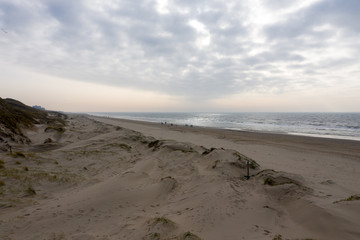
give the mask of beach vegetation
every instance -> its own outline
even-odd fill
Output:
[[[360,195],[353,195],[349,197],[348,198],[339,200],[334,202],[334,203],[347,202],[352,201],[356,201],[360,200]]]
[[[212,151],[216,150],[216,148],[212,148],[210,149],[206,149],[202,154],[202,155],[206,155],[212,152]]]
[[[105,145],[105,147],[118,147],[130,152],[132,148],[132,147],[126,144],[122,143],[113,143]]]
[[[300,186],[300,184],[294,180],[290,179],[291,178],[281,177],[277,177],[277,178],[270,176],[269,176],[264,179],[264,185],[275,186],[289,184],[293,184],[297,186]]]
[[[36,192],[32,186],[29,186],[27,190],[26,191],[30,196],[35,195],[36,195]]]
[[[194,234],[188,231],[189,232],[184,233],[182,239],[185,240],[201,240],[201,238]]]
[[[19,165],[23,164],[19,161],[16,161],[15,164]]]
[[[35,158],[36,156],[36,154],[32,152],[27,152],[26,155],[26,157],[31,158]]]
[[[182,149],[178,149],[175,151],[181,151],[183,153],[192,153],[197,152],[192,148],[188,149],[190,150]]]
[[[130,136],[124,139],[128,139],[134,142],[140,141],[141,142],[145,141],[144,140],[142,135],[134,135]]]
[[[47,132],[55,131],[60,133],[64,133],[65,132],[65,128],[62,126],[56,125],[52,125],[47,127],[46,127],[44,131]]]
[[[290,184],[294,185],[303,191],[311,192],[312,190],[312,189],[305,186],[295,180],[292,179],[287,177],[281,176],[276,177],[270,176],[268,176],[264,178],[264,185],[273,186],[279,186],[283,185]]]
[[[22,134],[21,127],[31,127],[35,124],[46,119],[47,115],[46,111],[41,111],[30,107],[16,100],[12,99],[0,99],[0,109],[3,111],[0,111],[0,122],[8,129],[13,133],[21,135]]]
[[[5,184],[6,183],[2,180],[0,180],[0,186],[4,186]]]
[[[281,236],[283,235],[278,235],[274,236],[272,240],[288,240],[290,239],[285,239]],[[316,240],[311,238],[310,238],[307,238],[303,239],[293,239],[296,240]]]
[[[6,155],[11,156],[15,158],[21,157],[22,158],[26,158],[25,154],[21,152],[17,152],[13,153],[9,153]]]
[[[269,178],[265,178],[264,181],[264,185],[275,186],[276,184],[276,183],[273,178],[267,177]]]
[[[64,233],[60,233],[56,234],[57,233],[52,233],[50,237],[50,240],[65,240],[67,239]]]
[[[221,162],[220,160],[216,160],[212,167],[214,170],[217,166],[217,164]]]
[[[197,152],[191,147],[184,146],[174,145],[166,145],[165,147],[172,151],[178,151],[184,153],[192,153]]]
[[[175,179],[171,176],[169,176],[161,178],[161,182],[162,181],[166,179]]]
[[[5,165],[3,164],[5,164],[3,160],[0,159],[0,169],[4,169],[5,167]]]
[[[272,240],[283,240],[282,235],[277,235],[275,236],[274,236]]]
[[[159,145],[160,141],[158,140],[153,140],[155,141],[151,141],[148,145],[149,148],[155,147]]]
[[[252,169],[259,169],[260,167],[260,165],[253,160],[246,156],[237,152],[233,153],[235,157],[237,157],[238,160],[244,162],[242,161],[249,162],[249,167]]]
[[[153,140],[155,141],[150,141],[152,142],[148,143],[148,147],[150,148],[154,148],[154,151],[158,149],[163,143],[159,140]]]
[[[160,240],[161,238],[160,237],[160,233],[154,232],[156,233],[151,233],[150,235],[150,239],[153,240]]]
[[[155,225],[159,223],[164,224],[175,224],[174,222],[167,218],[163,217],[157,217],[159,218],[155,218],[154,222],[154,226]]]
[[[22,171],[18,169],[13,168],[9,169],[4,169],[4,170],[0,172],[0,176],[6,178],[16,180],[21,184],[24,183],[28,183],[31,181],[30,180],[34,182],[44,180],[50,182],[67,183],[71,183],[75,182],[81,178],[78,175],[70,173],[58,172],[33,171],[31,171],[26,167],[23,169],[26,171]]]
[[[33,128],[37,124],[46,124],[49,122],[56,122],[59,124],[64,124],[67,117],[65,114],[50,111],[46,111],[33,108],[24,104],[19,101],[10,98],[4,99],[0,98],[0,124],[4,127],[6,131],[11,132],[11,136],[14,140],[16,136],[19,137],[18,142],[21,143],[27,143],[32,142],[22,132],[22,128]]]

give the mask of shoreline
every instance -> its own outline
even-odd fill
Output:
[[[164,124],[156,122],[152,122],[137,120],[95,116],[89,115],[90,118],[110,119],[113,120],[131,124],[158,127],[186,133],[199,133],[212,136],[216,135],[220,138],[226,139],[237,142],[253,142],[259,144],[271,145],[287,147],[292,147],[316,151],[319,150],[326,152],[352,156],[356,158],[360,157],[360,141],[350,139],[330,138],[314,136],[300,135],[285,133],[272,132],[250,131],[218,128],[214,127],[192,126]]]
[[[318,138],[331,139],[345,140],[354,141],[360,142],[360,137],[356,137],[340,135],[331,135],[311,133],[305,133],[286,131],[270,131],[251,129],[245,129],[226,127],[200,126],[202,125],[181,124],[168,122],[167,125],[173,124],[175,126],[193,127],[204,128],[210,128],[222,130],[228,130],[244,132],[249,132],[269,134],[281,134],[286,135],[301,136]],[[156,121],[151,121],[135,119],[131,119],[111,116],[99,115],[93,115],[90,113],[84,113],[86,115],[96,117],[112,118],[113,119],[127,120],[142,123],[149,123],[160,124],[164,122]]]

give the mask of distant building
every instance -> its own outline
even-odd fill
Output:
[[[45,111],[46,109],[38,105],[34,105],[36,106],[33,106],[33,108]]]

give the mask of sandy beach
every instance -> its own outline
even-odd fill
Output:
[[[0,239],[72,239],[76,240],[99,239],[211,239],[267,239],[271,240],[340,239],[360,239],[360,141],[341,140],[256,132],[247,132],[134,121],[90,116],[70,115],[64,132],[48,131],[41,124],[26,133],[32,143],[28,145],[14,145],[12,154],[0,152]],[[250,169],[250,179],[246,178],[248,165]]]

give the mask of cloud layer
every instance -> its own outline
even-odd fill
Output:
[[[202,0],[198,1],[180,0],[152,0],[84,1],[42,0],[36,1],[14,0],[0,0],[0,41],[1,61],[29,68],[35,71],[73,80],[100,83],[106,85],[156,91],[195,100],[207,100],[250,91],[278,93],[289,91],[309,89],[319,86],[359,88],[360,44],[360,0],[341,0],[298,0],[294,1],[276,0],[260,0],[234,1]]]

